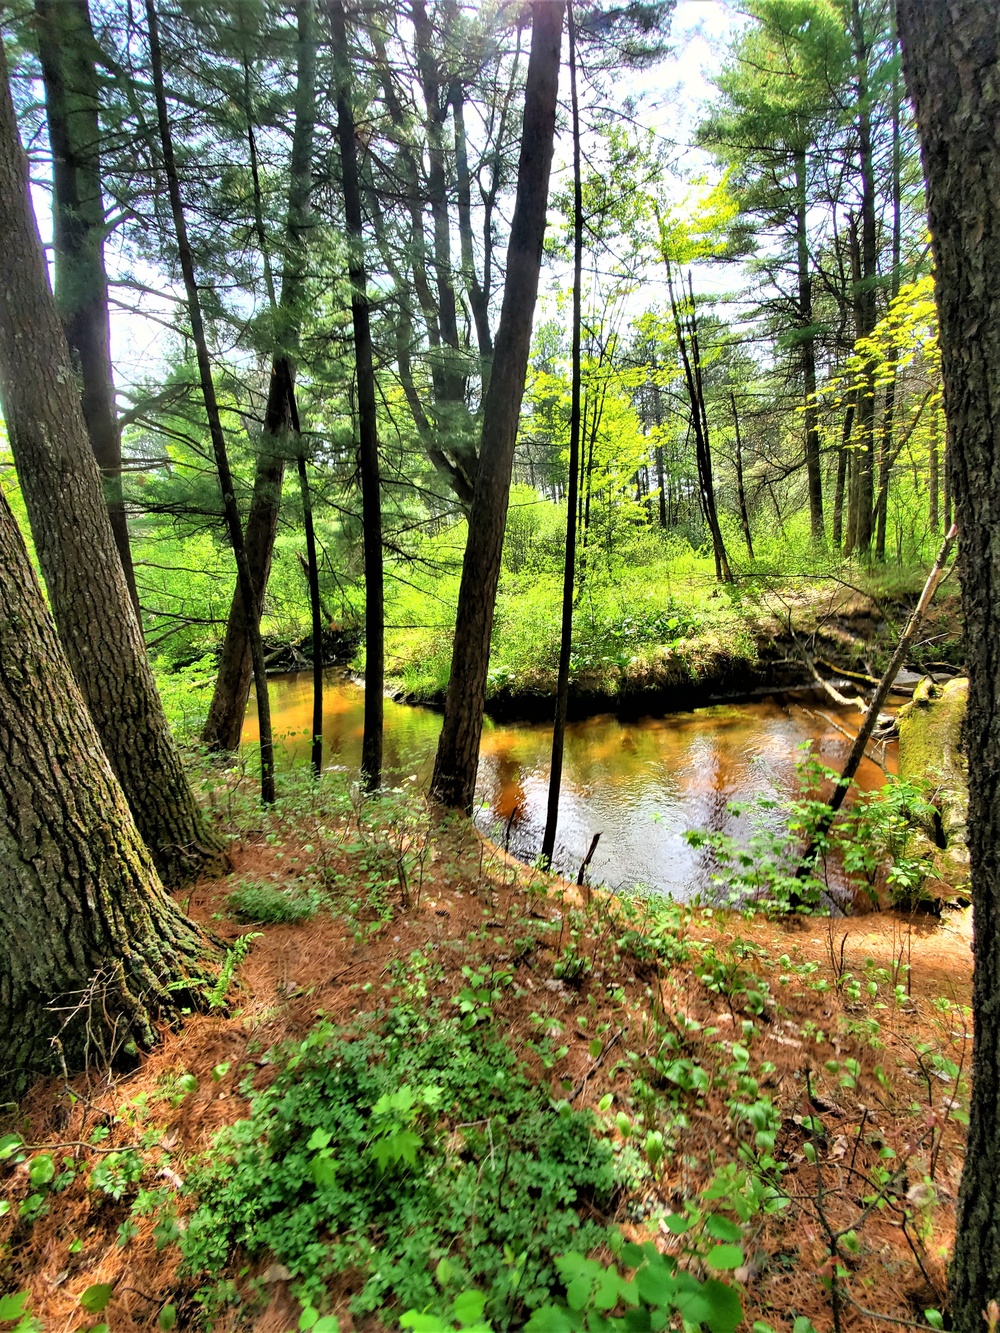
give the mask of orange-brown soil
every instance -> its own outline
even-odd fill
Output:
[[[266,1049],[309,1028],[320,1012],[338,1023],[385,1006],[406,976],[406,961],[417,950],[441,965],[430,991],[448,1003],[464,985],[462,965],[506,965],[515,971],[492,1020],[554,1096],[593,1109],[611,1092],[614,1105],[597,1116],[611,1136],[621,1110],[643,1131],[656,1126],[631,1099],[632,1081],[668,1026],[702,1025],[684,1035],[684,1048],[718,1078],[718,1086],[684,1104],[688,1126],[675,1132],[676,1145],[632,1196],[620,1199],[617,1219],[634,1238],[677,1244],[661,1218],[695,1197],[753,1135],[725,1107],[734,1090],[724,1073],[736,1041],[771,1063],[760,1084],[782,1115],[775,1150],[790,1201],[783,1211],[750,1219],[741,1279],[748,1331],[758,1318],[783,1331],[805,1314],[821,1333],[833,1327],[828,1232],[857,1231],[841,1248],[840,1325],[844,1331],[893,1327],[860,1311],[921,1323],[924,1308],[941,1305],[961,1167],[969,1044],[970,936],[967,915],[910,919],[891,914],[778,922],[697,910],[677,919],[691,956],[669,965],[619,944],[625,928],[618,904],[512,862],[465,826],[427,829],[421,870],[411,870],[404,893],[383,850],[385,897],[381,923],[366,905],[345,917],[340,901],[302,924],[263,927],[241,968],[227,1011],[189,1017],[130,1073],[113,1077],[99,1072],[39,1083],[1,1131],[17,1130],[32,1150],[70,1159],[76,1176],[31,1223],[17,1218],[19,1205],[32,1193],[27,1164],[0,1163],[0,1181],[11,1211],[0,1219],[0,1292],[27,1290],[43,1329],[69,1333],[105,1321],[113,1333],[154,1328],[164,1303],[176,1305],[179,1327],[198,1327],[192,1280],[179,1276],[176,1246],[156,1249],[152,1218],[138,1218],[136,1235],[118,1243],[135,1187],[117,1202],[87,1182],[102,1156],[154,1130],[141,1185],[180,1187],[194,1158],[210,1146],[214,1133],[248,1111],[238,1086],[248,1073],[267,1079]],[[333,827],[290,822],[247,834],[235,846],[232,876],[196,885],[188,910],[228,941],[247,930],[226,916],[226,895],[242,880],[277,882],[302,874],[315,839],[327,838],[326,871],[340,875],[340,896],[362,875],[350,820]],[[299,1308],[279,1267],[257,1264],[268,1297],[222,1318],[215,1327],[277,1333],[296,1326]],[[546,1070],[532,1046],[540,1028],[535,1014],[561,1023],[566,1055]],[[571,985],[553,972],[572,935],[590,970]],[[103,1314],[87,1317],[77,1302],[85,1288],[114,1283],[115,1297]],[[748,1012],[745,993],[757,976],[767,984],[760,1015]],[[929,1066],[935,1052],[962,1068],[961,1078],[948,1081]],[[802,1120],[814,1115],[823,1123],[811,1163]],[[863,984],[854,1001],[835,980],[845,969]],[[888,1185],[873,1186],[867,1178],[881,1164],[896,1172]],[[847,1059],[861,1066],[853,1086],[843,1086]],[[195,1074],[197,1089],[179,1096],[177,1079]],[[722,987],[712,991],[703,979],[713,965]],[[594,1036],[606,1023],[601,1051],[592,1055]],[[92,1132],[103,1125],[108,1135],[95,1146]],[[193,1202],[180,1196],[181,1220]]]

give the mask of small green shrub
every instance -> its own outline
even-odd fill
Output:
[[[315,915],[319,907],[318,899],[295,888],[280,888],[266,882],[247,882],[230,894],[228,900],[229,910],[241,920],[258,924],[283,924],[300,922]]]
[[[586,1252],[607,1239],[608,1230],[584,1214],[607,1207],[616,1188],[612,1149],[592,1135],[593,1116],[551,1101],[520,1069],[512,1052],[487,1024],[470,1026],[435,1012],[430,1021],[396,1009],[385,1021],[366,1015],[349,1030],[321,1022],[303,1041],[272,1056],[280,1069],[271,1087],[252,1096],[250,1117],[221,1133],[210,1156],[188,1181],[200,1201],[180,1242],[188,1272],[217,1280],[238,1248],[252,1257],[269,1252],[292,1272],[300,1297],[322,1307],[327,1281],[341,1273],[352,1274],[352,1310],[360,1315],[391,1305],[445,1315],[457,1293],[475,1285],[486,1293],[489,1317],[503,1327],[545,1303],[559,1284],[554,1257],[572,1248]],[[450,1276],[446,1286],[439,1281],[442,1259]]]

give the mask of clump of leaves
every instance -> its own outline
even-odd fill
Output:
[[[261,924],[284,924],[300,922],[315,915],[319,906],[317,899],[293,887],[281,888],[263,881],[245,883],[229,895],[228,904],[231,912],[241,920]]]
[[[586,1252],[607,1239],[607,1228],[592,1220],[594,1210],[606,1209],[616,1188],[610,1145],[593,1137],[593,1116],[552,1102],[520,1069],[512,1052],[492,1029],[435,1013],[428,1019],[397,1009],[385,1019],[363,1016],[349,1030],[322,1022],[302,1042],[272,1054],[279,1071],[270,1088],[252,1095],[250,1117],[222,1132],[205,1164],[188,1179],[200,1201],[180,1242],[188,1271],[215,1279],[238,1248],[251,1256],[270,1253],[291,1271],[299,1295],[322,1308],[327,1280],[342,1272],[357,1274],[352,1310],[359,1315],[394,1304],[444,1316],[458,1291],[475,1286],[485,1292],[489,1317],[503,1327],[545,1303],[559,1283],[554,1257],[572,1249]],[[435,1277],[447,1257],[448,1283]]]

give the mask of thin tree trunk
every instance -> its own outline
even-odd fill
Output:
[[[798,312],[802,339],[799,350],[803,377],[804,427],[804,448],[809,498],[811,537],[818,546],[825,542],[818,410],[816,399],[816,360],[812,289],[807,227],[808,211],[807,163],[805,150],[796,153],[797,208],[796,213],[796,233],[798,280]]]
[[[742,443],[738,410],[734,393],[731,390],[730,399],[734,423],[736,444],[735,457],[738,498],[741,522],[749,560],[754,561],[754,554],[745,493],[742,454]]]
[[[96,47],[87,0],[35,0],[38,49],[45,90],[46,113],[53,164],[53,244],[55,259],[55,299],[80,380],[82,410],[94,455],[101,470],[112,529],[130,597],[138,617],[139,609],[121,481],[121,441],[111,357],[107,275],[104,262],[105,221],[101,173],[100,86],[94,61]]]
[[[275,800],[273,743],[266,671],[253,583],[215,390],[197,283],[177,174],[165,92],[155,0],[146,0],[148,35],[164,174],[166,179],[201,386],[222,498],[227,529],[237,569],[237,579],[250,646],[257,700],[261,769],[261,800],[268,805]]]
[[[165,893],[104,750],[45,605],[15,520],[0,490],[0,912],[7,942],[0,954],[0,1101],[20,1097],[32,1077],[63,1061],[71,1072],[90,1062],[121,1063],[156,1041],[158,1022],[204,1006],[204,963],[212,958],[213,947]]]
[[[490,641],[499,576],[512,468],[541,264],[554,136],[564,0],[536,0],[531,6],[533,28],[527,77],[516,200],[510,235],[504,297],[488,395],[484,404],[482,440],[460,588],[450,677],[443,723],[430,791],[439,802],[472,812],[489,661]]]
[[[273,554],[292,411],[288,395],[294,387],[294,365],[288,359],[298,344],[310,220],[315,102],[315,65],[316,43],[313,0],[297,0],[297,78],[283,269],[277,325],[285,345],[273,355],[266,407],[244,540],[255,598],[254,621],[259,627]],[[249,636],[238,585],[233,593],[214,691],[201,739],[211,749],[234,750],[239,746],[253,674]],[[266,238],[260,236],[262,255],[267,264]],[[248,125],[252,125],[251,108],[247,107]]]
[[[938,430],[937,425],[937,411],[932,411],[929,429],[929,527],[932,534],[936,535],[939,531],[940,518],[939,511],[940,472]]]
[[[583,210],[580,134],[576,60],[576,32],[572,0],[568,0],[567,9],[573,150],[574,216],[574,282],[572,310],[571,392],[569,457],[568,468],[569,487],[565,543],[560,649],[546,820],[541,851],[542,863],[551,866],[557,829],[565,744],[572,637],[576,557],[576,491],[579,474],[582,377],[582,308]]]
[[[927,181],[948,435],[948,474],[960,530],[959,563],[969,695],[963,738],[969,773],[968,835],[974,920],[972,1093],[953,1256],[949,1274],[949,1321],[961,1333],[982,1328],[990,1302],[1000,1299],[1000,992],[1000,708],[996,662],[1000,625],[996,586],[1000,528],[997,453],[1000,428],[1000,166],[996,137],[1000,114],[1000,34],[995,7],[974,0],[898,0],[905,80],[915,108]]]
[[[695,438],[695,448],[702,508],[712,543],[717,579],[721,582],[732,582],[732,577],[717,515],[709,431],[702,379],[696,310],[690,276],[687,296],[690,312],[686,318],[682,314],[675,297],[670,259],[664,254],[667,273],[669,298],[691,406],[691,425]]]
[[[843,512],[846,486],[850,480],[849,473],[850,455],[849,448],[855,411],[853,398],[846,406],[841,442],[837,454],[837,470],[835,487],[832,540],[835,549],[840,550],[843,543]]]
[[[889,350],[889,380],[886,388],[882,436],[880,444],[878,490],[875,507],[876,515],[875,558],[881,562],[885,560],[888,496],[892,467],[899,451],[892,451],[896,412],[898,350],[894,339]],[[902,214],[901,181],[902,161],[899,72],[894,70],[892,90],[891,167],[892,171],[892,219],[890,304],[899,294],[901,272]]]
[[[327,0],[337,64],[337,135],[340,151],[345,214],[350,245],[349,262],[358,400],[359,434],[358,462],[361,481],[365,583],[365,698],[361,769],[363,786],[369,792],[381,786],[384,695],[384,602],[380,478],[374,362],[369,316],[361,202],[354,117],[351,100],[352,80],[343,0]]]
[[[877,323],[877,230],[868,62],[870,51],[860,0],[851,0],[851,24],[856,70],[858,105],[857,121],[860,171],[862,185],[860,255],[861,264],[860,281],[855,290],[855,312],[856,334],[859,339],[869,338]],[[857,426],[858,454],[855,531],[852,547],[868,554],[873,536],[875,473],[875,366],[871,356],[863,359],[862,380],[857,402]]]
[[[477,275],[473,242],[471,204],[471,183],[469,170],[467,140],[464,117],[464,95],[461,82],[456,79],[450,84],[449,99],[453,110],[459,230],[462,259],[463,280],[474,319],[481,364],[481,394],[486,395],[493,352],[492,334],[490,329],[488,296]]]
[[[313,672],[313,698],[311,764],[315,776],[319,777],[322,771],[323,725],[323,617],[312,503],[305,453],[300,449],[297,461],[307,551],[306,568],[310,599],[312,634]],[[293,391],[292,390],[293,424],[297,435],[301,441]]]
[[[210,831],[198,807],[166,721],[120,563],[73,376],[69,353],[50,290],[44,255],[28,190],[27,173],[3,59],[0,55],[0,399],[39,560],[62,641],[108,757],[163,880],[177,886],[228,865],[221,841]]]

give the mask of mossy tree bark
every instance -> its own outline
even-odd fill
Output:
[[[488,671],[490,647],[513,462],[540,271],[553,147],[564,6],[562,0],[537,0],[531,5],[532,29],[515,206],[508,248],[505,288],[491,376],[483,410],[482,439],[461,578],[450,678],[430,794],[442,804],[472,811]]]
[[[119,1060],[155,1042],[157,1022],[202,1003],[202,965],[214,951],[208,940],[185,918],[164,891],[109,762],[48,613],[17,525],[0,491],[0,917],[5,927],[5,946],[0,952],[0,1102],[20,1095],[33,1075],[60,1063],[72,1071],[91,1061]]]
[[[138,615],[139,609],[121,481],[121,435],[117,415],[111,354],[107,278],[104,260],[105,217],[101,172],[100,87],[95,64],[96,43],[86,0],[35,0],[37,42],[45,90],[46,115],[52,158],[55,298],[80,379],[82,409],[93,451],[102,473],[110,520],[131,600]]]
[[[222,842],[209,830],[191,790],[158,695],[136,615],[131,604],[102,491],[100,474],[90,446],[68,348],[48,283],[44,255],[29,195],[25,156],[21,148],[4,58],[0,51],[0,400],[41,566],[61,639],[103,746],[163,881],[176,886],[226,866]]]
[[[948,426],[948,482],[955,499],[969,692],[965,737],[969,770],[968,840],[974,910],[974,942],[972,1100],[950,1283],[951,1327],[966,1333],[982,1328],[987,1303],[1000,1298],[1000,992],[1000,599],[1000,286],[1000,151],[1000,19],[995,6],[976,0],[898,0],[898,20],[906,82],[914,102],[927,181],[940,331],[945,409]]]

